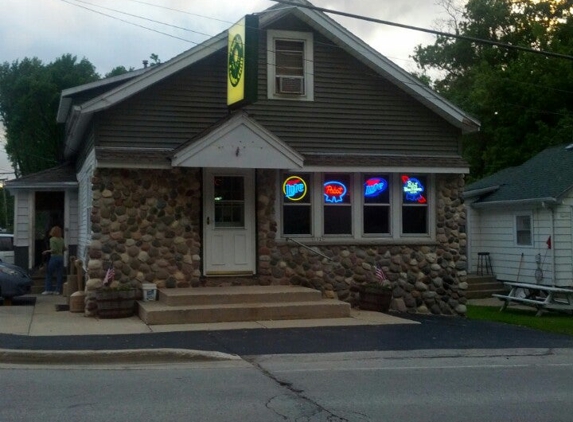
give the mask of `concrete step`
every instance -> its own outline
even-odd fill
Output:
[[[470,299],[491,298],[493,293],[504,293],[509,290],[499,281],[498,281],[494,275],[483,275],[469,274],[467,277],[468,288],[466,292],[466,298]]]
[[[201,305],[222,305],[243,303],[290,302],[320,301],[322,297],[321,292],[313,289],[303,287],[293,286],[230,286],[226,287],[179,288],[173,289],[158,289],[158,301],[170,306]]]
[[[485,290],[473,291],[467,291],[466,294],[466,298],[469,299],[478,299],[491,298],[494,293],[499,294],[505,294],[509,292],[509,290],[505,289],[483,289]]]
[[[251,303],[237,303],[233,304],[170,306],[158,301],[152,302],[138,302],[138,315],[147,325],[172,324],[250,321],[327,318],[341,318],[350,316],[350,304],[334,300],[321,300],[319,301]]]

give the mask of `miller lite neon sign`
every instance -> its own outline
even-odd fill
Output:
[[[411,202],[417,202],[423,204],[425,204],[427,201],[423,193],[425,190],[424,186],[418,179],[404,175],[401,177],[403,184],[403,191],[405,195],[405,200]]]
[[[371,178],[367,180],[364,184],[364,196],[370,198],[377,197],[387,189],[388,185],[386,179],[374,177],[376,178]]]
[[[293,201],[298,201],[304,198],[307,192],[307,186],[305,182],[301,177],[297,176],[290,176],[284,181],[283,186],[283,192],[286,199]]]
[[[347,192],[347,188],[343,183],[336,181],[331,181],[324,183],[324,190],[325,202],[334,203],[341,203],[343,200],[343,198]]]

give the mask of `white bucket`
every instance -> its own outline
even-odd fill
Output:
[[[153,283],[142,283],[142,290],[143,296],[142,300],[145,301],[154,301],[156,300],[157,292],[157,286]]]

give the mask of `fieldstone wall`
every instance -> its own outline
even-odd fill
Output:
[[[436,181],[437,219],[436,240],[425,244],[344,245],[312,246],[314,250],[332,259],[331,261],[293,243],[277,242],[278,229],[275,217],[276,181],[277,171],[259,171],[257,179],[258,191],[257,204],[259,277],[261,284],[289,284],[306,286],[321,290],[328,297],[336,297],[355,305],[358,299],[358,289],[361,284],[375,279],[375,268],[380,265],[393,285],[393,309],[403,312],[464,315],[466,311],[466,258],[465,209],[461,196],[464,185],[463,175],[438,175]]]
[[[201,183],[200,170],[180,168],[171,170],[152,170],[98,169],[92,179],[93,199],[91,216],[92,238],[88,252],[86,293],[86,314],[91,316],[97,313],[97,305],[95,301],[95,290],[101,287],[107,269],[112,265],[115,271],[115,280],[119,283],[129,283],[136,287],[143,283],[154,283],[159,287],[186,287],[199,284],[200,270],[200,247]]]
[[[374,280],[375,267],[381,266],[393,285],[393,309],[406,312],[465,315],[466,259],[465,208],[461,199],[464,184],[463,175],[440,175],[436,176],[437,226],[436,241],[419,244],[394,244],[364,245],[358,244],[316,245],[312,248],[333,260],[331,261],[295,244],[278,239],[279,228],[275,216],[280,210],[275,209],[278,172],[273,170],[257,170],[257,228],[258,263],[256,284],[288,284],[308,286],[320,290],[328,297],[335,297],[356,305],[359,285]],[[136,287],[145,282],[155,283],[159,287],[198,287],[205,281],[201,279],[201,170],[179,168],[170,170],[148,170],[98,169],[93,177],[92,238],[88,252],[86,293],[86,314],[91,316],[97,313],[95,291],[100,288],[107,268],[113,265],[118,283],[129,283]]]

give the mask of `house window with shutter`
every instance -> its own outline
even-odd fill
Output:
[[[288,31],[277,31],[269,30],[267,38],[268,62],[268,99],[277,99],[307,101],[312,101],[314,94],[314,86],[313,41],[312,33],[303,33]]]

